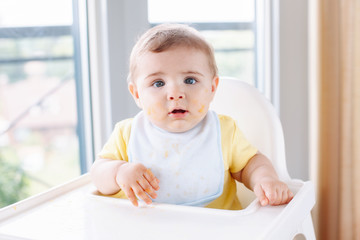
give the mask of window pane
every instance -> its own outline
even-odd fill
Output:
[[[148,4],[149,22],[153,25],[166,22],[177,22],[189,24],[200,31],[211,44],[214,48],[220,76],[226,76],[238,78],[251,84],[256,84],[256,64],[255,53],[256,49],[255,38],[255,0],[216,0],[212,1],[200,0],[198,1],[188,0],[168,1],[162,0],[148,0]]]
[[[249,30],[215,30],[211,31],[201,31],[207,40],[211,43],[215,50],[215,56],[219,70],[220,75],[223,76],[235,77],[242,80],[253,84],[255,78],[254,73],[255,69],[254,68],[254,35],[253,31]]]
[[[46,26],[67,25],[71,25],[73,21],[72,10],[72,0],[5,0],[0,0],[0,17],[1,15],[0,23],[1,27],[5,27],[36,26]]]
[[[73,0],[1,0],[0,5],[0,147],[0,207],[7,205],[40,192],[78,176],[81,172],[80,157],[81,136],[79,129],[81,124],[78,120],[79,113],[77,92],[79,79],[75,79],[77,62],[75,45],[76,39],[73,35]]]
[[[177,0],[170,1],[166,0],[148,0],[148,5],[149,7],[148,14],[150,22],[249,22],[254,21],[254,0]]]

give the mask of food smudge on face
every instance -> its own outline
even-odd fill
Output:
[[[205,106],[203,104],[200,109],[197,111],[200,113],[204,112]]]
[[[148,110],[147,108],[147,115],[151,115],[152,112],[150,107]]]

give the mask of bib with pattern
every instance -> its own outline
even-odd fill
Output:
[[[223,190],[224,178],[224,167],[221,146],[221,136],[219,120],[217,115],[214,111],[209,111],[203,120],[192,129],[182,133],[172,133],[159,128],[151,123],[142,111],[135,116],[132,125],[128,149],[129,162],[136,162],[141,163],[151,170],[160,181],[156,199],[152,201],[158,202],[174,204],[198,206],[204,206],[221,195]]]

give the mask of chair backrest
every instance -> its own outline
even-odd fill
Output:
[[[272,161],[274,167],[278,174],[280,179],[286,182],[290,180],[286,166],[284,140],[282,128],[279,118],[272,104],[254,87],[240,80],[231,78],[220,78],[218,88],[214,99],[210,107],[218,113],[230,116],[236,120],[240,129],[248,140]]]

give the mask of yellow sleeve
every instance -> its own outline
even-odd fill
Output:
[[[221,128],[222,142],[222,146],[225,165],[227,164],[228,168],[230,172],[235,173],[243,169],[250,159],[256,154],[258,150],[247,141],[244,135],[238,127],[234,119],[230,117],[222,115],[219,115],[220,124]]]
[[[99,158],[117,160],[123,160],[128,161],[127,150],[127,148],[130,136],[132,119],[127,119],[117,123],[110,137],[98,155]]]

